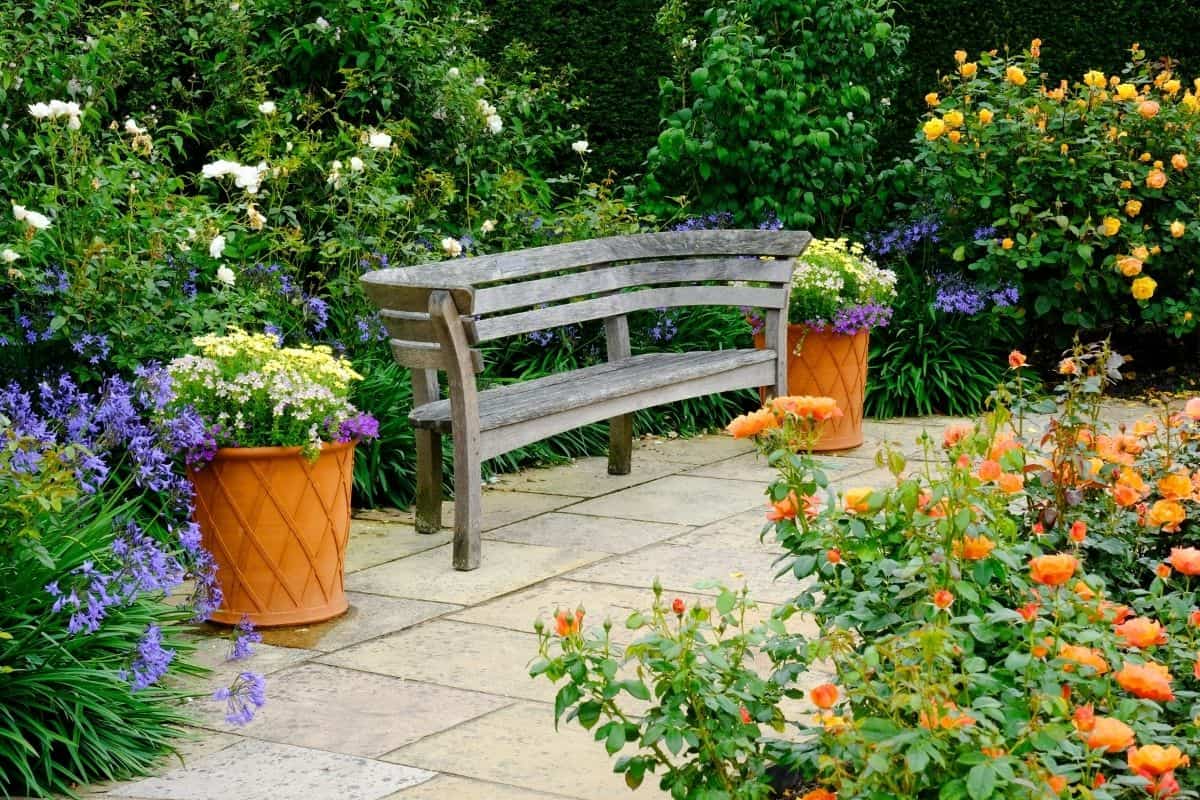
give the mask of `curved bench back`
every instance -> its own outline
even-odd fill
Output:
[[[378,305],[399,363],[415,368],[442,369],[442,353],[427,310],[432,291],[446,290],[464,319],[465,338],[472,344],[573,323],[612,318],[645,309],[698,305],[750,306],[781,312],[786,309],[794,259],[803,252],[812,237],[805,231],[720,230],[654,233],[604,238],[417,266],[373,271],[361,278],[367,295]],[[482,357],[471,351],[476,372],[482,370]]]

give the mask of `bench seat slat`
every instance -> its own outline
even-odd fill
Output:
[[[479,392],[480,428],[483,432],[554,415],[561,412],[680,383],[760,364],[769,365],[773,371],[776,354],[773,350],[725,350],[678,353],[650,353],[528,381],[493,388]],[[415,427],[449,433],[451,429],[450,400],[441,400],[413,408],[409,419]],[[562,431],[547,431],[545,436]]]

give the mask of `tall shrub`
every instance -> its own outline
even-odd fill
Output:
[[[775,212],[787,226],[833,233],[843,228],[869,193],[878,133],[887,120],[887,107],[880,101],[891,92],[901,73],[900,61],[908,31],[895,23],[891,0],[737,0],[708,10],[698,67],[689,75],[689,87],[663,82],[664,102],[677,104],[649,157],[646,190],[651,210],[665,214],[678,210],[680,201],[701,212],[735,208],[740,222],[755,222]]]

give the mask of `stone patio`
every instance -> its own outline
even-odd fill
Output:
[[[468,573],[452,571],[448,534],[415,534],[409,513],[372,510],[355,519],[345,578],[352,610],[339,620],[305,628],[264,632],[265,642],[249,662],[225,664],[226,638],[204,640],[200,657],[227,677],[244,668],[267,674],[268,703],[246,728],[231,728],[216,702],[197,700],[195,739],[182,746],[186,764],[165,764],[157,778],[90,788],[90,795],[145,800],[275,800],[528,800],[554,798],[609,800],[630,794],[601,745],[576,725],[553,726],[553,686],[528,678],[527,667],[536,654],[535,618],[549,618],[557,607],[585,606],[592,624],[611,616],[618,641],[630,638],[621,623],[633,609],[648,606],[655,577],[670,593],[693,597],[701,580],[745,581],[762,604],[782,602],[798,589],[793,579],[774,580],[777,546],[759,541],[769,468],[747,443],[714,434],[691,439],[655,439],[638,442],[631,476],[608,476],[601,457],[501,477],[484,492],[485,532],[482,568]],[[865,447],[820,461],[836,487],[885,482],[891,477],[874,466],[874,450],[886,438],[914,457],[922,451],[916,440],[924,426],[938,437],[948,418],[867,422]],[[666,797],[650,779],[633,797]]]

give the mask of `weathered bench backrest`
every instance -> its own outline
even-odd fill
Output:
[[[635,311],[657,308],[702,305],[747,306],[785,312],[794,260],[811,240],[807,232],[740,230],[658,233],[606,238],[411,267],[370,272],[361,278],[368,296],[378,305],[398,362],[415,369],[445,369],[444,358],[429,313],[429,297],[436,290],[448,291],[463,318],[467,341],[472,344],[568,324],[619,317]],[[708,282],[754,282],[762,286],[704,285]],[[483,370],[482,357],[472,350],[474,371]]]

